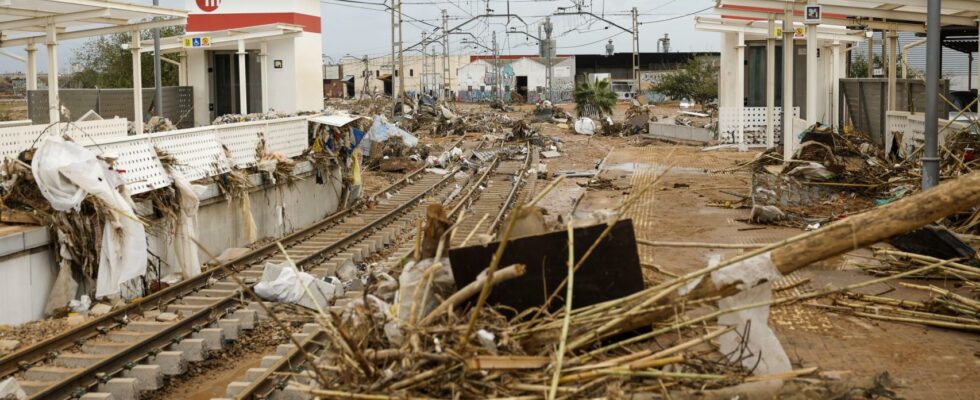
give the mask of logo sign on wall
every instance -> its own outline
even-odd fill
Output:
[[[220,5],[222,0],[196,0],[199,9],[205,12],[211,12],[216,10]]]

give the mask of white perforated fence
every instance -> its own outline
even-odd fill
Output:
[[[63,123],[58,126],[62,134],[66,134],[77,142],[83,145],[101,141],[127,137],[128,131],[128,123],[126,119],[119,118],[105,120]],[[0,157],[15,157],[22,152],[40,143],[41,136],[54,134],[53,126],[46,124],[30,125],[0,128]]]
[[[896,136],[900,137],[898,152],[903,156],[907,156],[924,144],[925,136],[925,116],[922,112],[914,114],[902,111],[888,111],[886,117],[885,148],[887,153],[891,153]],[[967,123],[961,122],[954,122],[944,119],[938,119],[939,144],[945,143],[947,135],[968,127]]]
[[[290,158],[302,155],[308,147],[308,116],[286,118],[193,128],[146,135],[127,136],[128,126],[126,119],[117,119],[61,124],[62,132],[98,155],[111,154],[118,157],[116,165],[131,194],[139,194],[169,186],[173,182],[157,155],[156,148],[175,157],[175,168],[192,181],[227,173],[233,168],[243,168],[254,166],[257,161],[256,149],[260,137],[265,139],[267,153],[280,153]],[[23,151],[40,142],[40,138],[53,132],[46,124],[5,128],[0,128],[0,151],[5,156],[15,157]],[[226,155],[224,147],[228,147],[231,160]]]
[[[766,144],[767,107],[743,107],[743,130],[745,138],[745,144]],[[718,139],[723,143],[738,144],[737,134],[738,120],[735,107],[721,107],[719,111],[718,132]],[[782,107],[774,107],[774,132],[776,144],[781,143],[783,134],[782,123]],[[795,117],[799,117],[800,107],[794,107],[793,113]]]

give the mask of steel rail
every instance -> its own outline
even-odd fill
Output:
[[[63,349],[82,344],[89,338],[100,335],[108,330],[123,324],[131,314],[141,313],[146,310],[159,308],[163,305],[180,299],[208,286],[211,279],[219,280],[227,276],[227,270],[237,270],[241,266],[250,264],[273,255],[279,251],[275,242],[270,242],[223,264],[209,269],[201,274],[190,278],[144,298],[135,301],[96,319],[80,325],[56,336],[30,346],[0,359],[0,377],[5,377],[29,368],[38,363],[57,356]],[[329,227],[360,210],[360,208],[350,208],[333,214],[314,224],[281,238],[280,241],[291,245],[295,242]],[[379,193],[384,193],[392,190],[424,172],[424,168],[420,168],[388,186]]]
[[[274,242],[270,242],[222,264],[211,268],[196,276],[187,279],[165,289],[134,301],[91,321],[84,323],[62,333],[8,355],[0,359],[0,378],[12,375],[57,356],[65,349],[83,344],[86,340],[103,334],[109,330],[124,325],[130,314],[138,314],[144,311],[160,308],[164,305],[179,300],[200,290],[209,287],[212,280],[220,280],[228,276],[228,271],[235,271],[278,253],[278,245]],[[280,238],[279,242],[286,243],[291,246],[337,223],[363,209],[362,205],[337,212],[314,224]],[[378,196],[396,189],[425,171],[425,167],[412,171],[373,195]],[[458,146],[464,139],[460,138],[452,147]]]
[[[33,395],[32,398],[56,399],[64,399],[76,397],[146,358],[151,354],[161,351],[166,347],[199,330],[204,326],[213,322],[225,315],[239,303],[240,294],[236,293],[219,299],[216,302],[162,330],[126,349],[94,364],[63,380]],[[453,175],[448,173],[447,176],[405,202],[399,205],[384,215],[325,247],[296,261],[296,265],[301,268],[320,259],[323,255],[343,249],[377,227],[396,217],[426,196],[430,192],[446,183]],[[274,241],[270,245],[278,247]]]
[[[296,367],[306,362],[305,354],[313,354],[322,350],[326,342],[322,337],[326,333],[321,330],[300,342],[303,351],[294,348],[268,368],[247,386],[240,391],[234,396],[234,400],[262,400],[269,399],[276,390],[283,390],[288,385],[289,377],[282,377],[280,373],[286,371],[295,372]],[[499,155],[491,161],[488,167],[472,185],[469,191],[462,197],[458,199],[458,204],[446,215],[451,218],[463,209],[466,202],[476,193],[479,186],[485,183],[499,165]],[[529,151],[528,157],[523,170],[527,171],[530,165],[531,155]],[[508,203],[513,202],[515,198],[513,189],[507,200]],[[515,182],[514,188],[521,186],[521,181]],[[509,208],[505,206],[505,210]]]

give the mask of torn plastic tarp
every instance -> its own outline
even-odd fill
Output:
[[[770,306],[761,306],[727,313],[718,317],[719,325],[727,326],[732,325],[736,326],[735,331],[726,333],[719,337],[720,351],[725,354],[734,362],[740,362],[743,367],[752,370],[754,375],[764,375],[789,371],[792,367],[788,357],[778,339],[768,324]],[[718,288],[735,283],[741,291],[731,296],[720,299],[718,305],[720,309],[731,309],[747,305],[768,302],[772,297],[771,283],[783,276],[772,262],[770,251],[725,267],[713,272],[710,278]],[[709,266],[717,265],[720,261],[720,256],[716,255],[709,261]],[[689,287],[682,289],[681,294],[685,294]]]
[[[370,156],[372,142],[383,142],[394,136],[400,137],[407,147],[415,147],[418,143],[418,139],[410,133],[387,121],[384,116],[379,115],[374,117],[373,124],[361,141],[362,145],[360,146],[364,155]]]
[[[97,280],[96,299],[120,293],[120,284],[145,274],[147,260],[146,234],[143,226],[134,212],[130,201],[109,184],[106,167],[94,154],[84,147],[73,142],[67,142],[60,138],[51,136],[42,141],[33,158],[32,167],[34,178],[41,192],[57,211],[78,210],[85,197],[90,194],[101,200],[108,209],[107,220],[104,227]]]
[[[206,190],[205,186],[193,184],[179,172],[171,169],[171,174],[180,197],[179,198],[180,214],[178,218],[176,230],[173,239],[174,251],[183,280],[201,274],[201,266],[195,241],[197,237],[197,218],[200,202],[200,195]],[[174,280],[174,276],[167,280]]]

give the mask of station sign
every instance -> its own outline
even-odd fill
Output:
[[[820,23],[822,18],[822,6],[818,5],[806,5],[804,13],[804,23]]]
[[[207,36],[200,37],[186,37],[182,38],[183,48],[198,48],[211,47],[212,42],[211,37]]]

